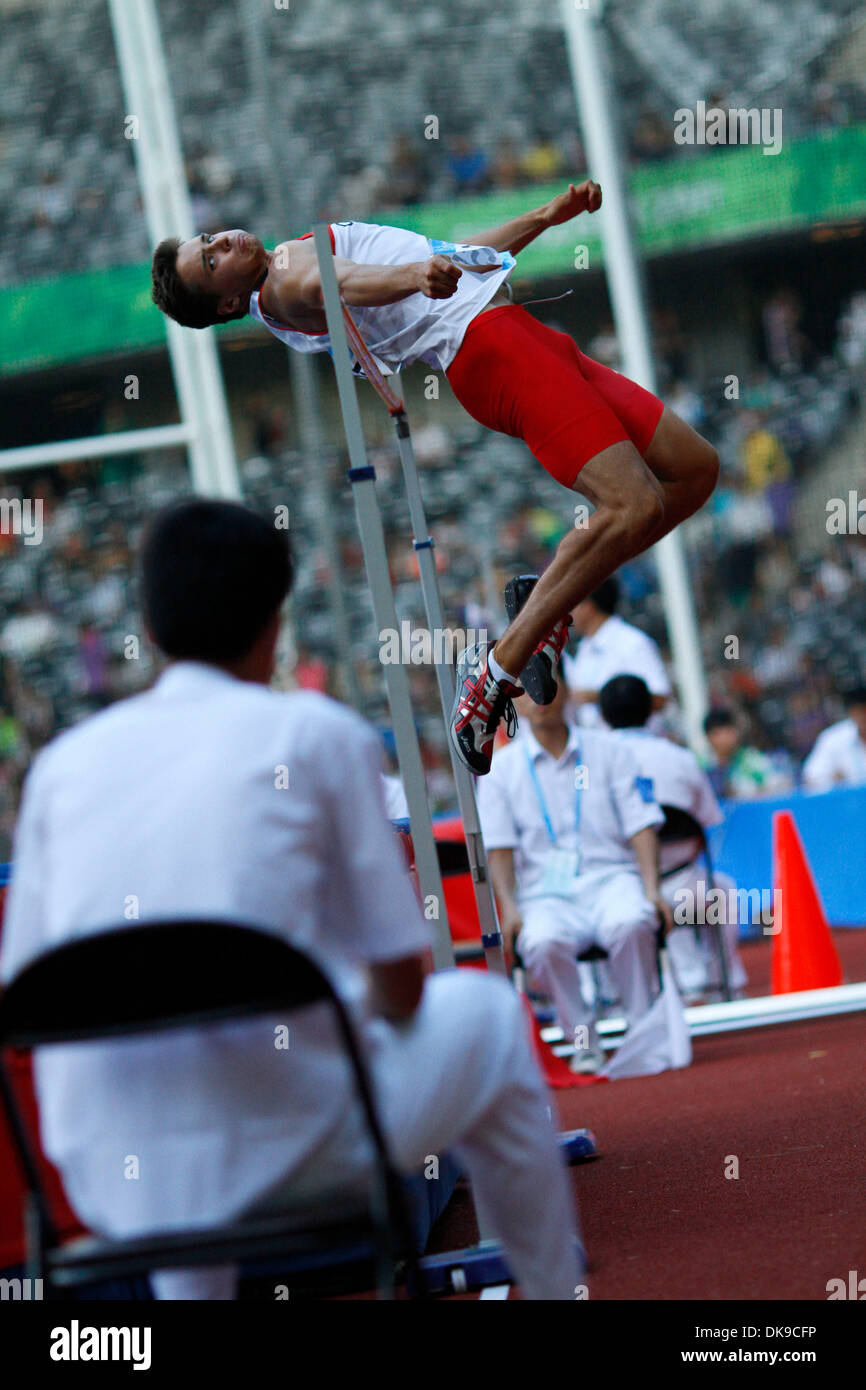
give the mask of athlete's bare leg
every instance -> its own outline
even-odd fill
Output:
[[[586,526],[573,529],[561,540],[551,564],[542,574],[525,605],[495,644],[495,658],[504,670],[517,677],[538,644],[569,611],[621,565],[644,550],[665,524],[664,490],[631,442],[620,442],[603,450],[584,465],[579,476],[580,492],[596,507]]]
[[[495,656],[501,668],[517,677],[536,647],[571,610],[624,563],[638,555],[702,506],[713,490],[718,472],[718,458],[713,447],[666,407],[643,458],[631,442],[617,443],[597,454],[583,466],[574,487],[596,507],[586,527],[576,528],[563,538],[550,565],[541,576],[523,608],[495,644]]]
[[[659,421],[652,439],[643,456],[645,462],[662,487],[664,493],[665,515],[663,528],[652,539],[651,544],[700,509],[710,497],[718,480],[719,458],[714,447],[673,411],[666,407]]]

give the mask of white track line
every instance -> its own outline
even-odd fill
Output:
[[[482,1289],[480,1295],[480,1300],[507,1300],[511,1286],[508,1283],[496,1286],[492,1286]]]

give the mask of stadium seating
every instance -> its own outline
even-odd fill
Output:
[[[259,226],[266,213],[265,179],[277,181],[277,196],[290,233],[311,215],[365,216],[372,208],[337,206],[342,184],[372,163],[382,166],[384,203],[388,204],[388,162],[396,135],[408,135],[423,166],[423,199],[432,201],[455,192],[446,161],[452,139],[463,134],[492,160],[505,136],[524,149],[539,138],[553,138],[566,161],[575,153],[576,115],[565,46],[555,7],[540,0],[504,0],[492,9],[481,0],[444,0],[432,7],[418,0],[402,5],[398,22],[392,5],[323,0],[272,13],[266,35],[268,69],[259,84],[250,81],[253,59],[240,5],[215,6],[208,0],[158,0],[181,136],[201,226]],[[147,259],[149,248],[130,141],[125,135],[126,104],[119,77],[105,0],[79,0],[74,4],[6,4],[0,58],[0,197],[7,214],[0,246],[0,285]],[[624,131],[635,132],[648,113],[670,122],[672,93],[680,106],[685,94],[784,107],[786,136],[803,132],[825,117],[815,111],[814,88],[827,55],[839,49],[857,21],[857,0],[786,0],[760,6],[702,0],[685,9],[669,0],[617,0],[607,6]],[[835,120],[863,119],[866,96],[856,84],[829,104]],[[272,169],[271,148],[260,136],[262,114],[276,127],[283,168]],[[439,116],[440,140],[423,139],[426,114]],[[694,158],[696,150],[673,145],[668,130],[666,154]],[[471,44],[472,64],[461,61]],[[509,91],[506,113],[499,97]]]

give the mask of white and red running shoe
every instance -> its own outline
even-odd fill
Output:
[[[556,625],[551,633],[539,643],[520,675],[521,684],[536,704],[544,705],[550,704],[556,696],[557,682],[555,672],[568,636],[568,631],[572,623],[572,618],[569,614]]]
[[[541,705],[550,704],[556,696],[557,684],[555,672],[565,645],[572,619],[569,613],[556,624],[551,633],[538,644],[519,676],[520,685],[535,703]],[[526,575],[516,576],[506,586],[504,594],[509,623],[513,620],[524,605],[537,581],[538,575]]]
[[[487,642],[467,647],[458,659],[456,671],[457,687],[450,725],[450,737],[459,757],[466,767],[478,776],[490,771],[495,734],[500,722],[504,719],[508,738],[513,737],[517,727],[517,717],[512,700],[513,695],[522,693],[522,688],[507,681],[499,681],[489,672],[488,659],[494,645]]]

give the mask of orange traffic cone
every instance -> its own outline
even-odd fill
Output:
[[[771,969],[771,991],[776,994],[837,986],[843,982],[842,969],[820,898],[791,811],[779,811],[773,817],[774,859],[774,901],[778,909],[775,916]]]

